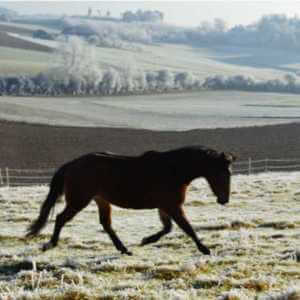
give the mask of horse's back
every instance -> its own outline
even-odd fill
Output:
[[[176,193],[182,194],[173,171],[165,160],[161,152],[152,151],[148,151],[139,156],[128,156],[107,152],[98,152],[86,154],[70,163],[65,177],[68,185],[75,194],[81,194],[89,199],[93,198],[102,199],[113,204],[124,208],[145,209],[159,208],[167,202],[175,201]]]
[[[160,163],[156,161],[157,152],[152,151],[140,156],[126,156],[105,152],[90,153],[76,160],[69,168],[67,175],[67,181],[79,192],[86,191],[86,195],[99,196],[109,202],[120,207],[137,209],[154,208],[158,207],[162,197],[158,195],[166,194],[166,190],[172,190],[168,181],[168,174],[162,168]]]

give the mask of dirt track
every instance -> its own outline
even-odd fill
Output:
[[[90,128],[56,127],[0,121],[0,135],[1,139],[0,148],[0,168],[48,168],[56,167],[66,161],[88,152],[99,151],[110,151],[125,154],[135,155],[151,149],[164,150],[186,145],[197,144],[209,146],[219,150],[232,151],[236,153],[241,161],[250,157],[254,159],[275,158],[300,158],[300,123],[271,126],[225,129],[194,130],[183,132],[162,132],[142,130],[107,128]]]

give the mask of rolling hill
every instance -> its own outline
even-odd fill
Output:
[[[181,72],[186,71],[191,72],[203,79],[212,75],[224,75],[229,76],[241,74],[254,77],[260,80],[281,79],[289,72],[297,73],[300,69],[300,56],[297,52],[274,49],[273,50],[260,48],[234,47],[195,47],[187,45],[173,44],[136,44],[132,43],[130,48],[126,49],[119,48],[99,47],[96,48],[96,59],[99,65],[103,69],[108,69],[112,67],[116,69],[128,68],[146,71],[168,70],[172,71]],[[53,47],[53,43],[47,46],[43,40],[28,38],[38,26],[31,27],[25,24],[23,28],[21,24],[6,24],[0,23],[0,32],[1,36],[0,41],[0,73],[9,74],[34,74],[52,66],[53,56],[50,52]],[[11,57],[10,48],[14,53],[14,60],[7,64],[8,57]],[[40,52],[46,52],[42,56]]]

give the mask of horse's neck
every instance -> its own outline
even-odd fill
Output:
[[[195,165],[185,156],[179,155],[176,153],[172,153],[171,155],[165,158],[166,162],[170,169],[177,179],[177,181],[182,183],[184,184],[188,184],[195,179],[199,177],[202,177],[201,170],[198,170],[201,172],[192,172],[192,170],[195,170]]]

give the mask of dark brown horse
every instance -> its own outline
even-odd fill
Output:
[[[191,146],[165,152],[150,151],[136,157],[117,155],[110,153],[91,153],[67,163],[58,169],[51,181],[49,193],[41,208],[39,218],[29,227],[27,236],[33,236],[39,233],[46,223],[50,212],[54,206],[58,197],[65,194],[66,205],[64,209],[56,218],[54,232],[50,241],[43,246],[44,251],[57,245],[61,228],[94,199],[99,209],[100,222],[115,246],[122,253],[131,255],[111,227],[111,204],[124,208],[139,209],[158,209],[160,218],[164,228],[156,234],[146,237],[142,241],[142,245],[155,242],[172,230],[172,220],[188,235],[193,239],[200,251],[204,254],[210,254],[210,250],[201,243],[185,215],[183,208],[187,187],[195,178],[202,177],[206,178],[219,203],[223,205],[229,201],[230,191],[231,164],[235,159],[233,155],[222,153],[200,146]]]

